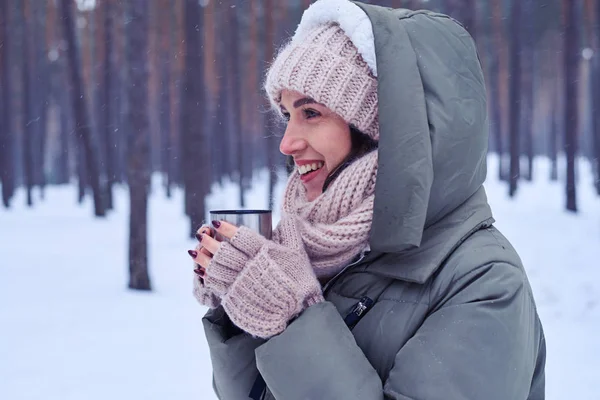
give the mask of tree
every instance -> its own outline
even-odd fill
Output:
[[[190,217],[190,229],[189,234],[192,238],[205,217],[205,206],[204,201],[209,185],[206,181],[210,179],[210,174],[203,172],[208,170],[207,165],[210,161],[204,126],[205,106],[204,86],[203,82],[204,68],[202,53],[203,33],[203,13],[197,0],[185,0],[184,7],[185,53],[183,87],[182,124],[181,122],[182,136],[181,144],[183,176],[185,191],[185,206],[186,212]]]
[[[183,93],[181,88],[184,66],[183,47],[185,43],[184,16],[184,9],[183,0],[176,0],[172,3],[170,18],[172,27],[170,36],[171,50],[170,64],[171,66],[170,72],[171,76],[170,81],[170,108],[171,112],[170,119],[170,139],[172,156],[170,162],[172,175],[170,181],[174,182],[181,185],[183,182],[183,156],[181,151],[182,147],[182,130],[181,128],[182,118],[181,114],[183,101]]]
[[[512,2],[511,17],[511,29],[512,35],[510,43],[510,68],[511,72],[510,87],[510,165],[509,188],[509,196],[513,197],[516,193],[520,170],[519,164],[520,158],[519,133],[520,129],[520,117],[521,109],[520,105],[521,95],[521,60],[520,56],[521,50],[521,25],[522,27],[521,19],[522,15],[521,10],[521,0],[515,0]]]
[[[522,49],[520,52],[522,73],[521,90],[522,99],[521,102],[521,117],[520,134],[527,159],[527,166],[525,178],[530,181],[533,179],[533,160],[534,156],[533,151],[534,107],[534,90],[535,68],[534,61],[535,49],[534,45],[535,17],[534,5],[532,0],[520,0],[523,6],[523,11],[521,20],[522,26],[521,30],[522,36]]]
[[[275,150],[276,147],[273,133],[275,129],[274,125],[270,119],[265,119],[265,127],[266,135],[265,142],[267,158],[267,164],[269,171],[269,182],[268,186],[269,206],[269,210],[274,208],[275,190],[277,179],[275,164],[276,157]],[[271,62],[275,55],[275,32],[276,28],[275,23],[280,5],[276,0],[266,0],[265,6],[266,10],[266,45],[265,58],[267,62]],[[270,107],[266,98],[264,99],[265,109]]]
[[[62,38],[59,33],[60,29],[56,2],[52,1],[47,3],[46,24],[46,37],[48,78],[47,89],[48,104],[47,105],[50,122],[49,127],[52,129],[47,132],[49,150],[55,148],[54,152],[47,154],[52,160],[49,175],[52,184],[69,184],[69,142],[70,132],[67,120],[67,112],[69,104],[64,87],[64,58],[62,54]]]
[[[593,106],[593,130],[595,162],[596,170],[596,189],[598,194],[600,195],[600,0],[596,0],[595,5],[595,39],[596,51],[593,60],[593,70],[592,74],[593,90]]]
[[[113,78],[115,75],[115,67],[113,50],[114,34],[113,28],[115,7],[112,0],[103,0],[99,6],[105,8],[101,14],[102,18],[104,39],[103,43],[104,49],[102,70],[100,75],[103,89],[100,92],[101,97],[99,100],[102,105],[99,109],[100,122],[99,126],[100,134],[103,138],[103,145],[106,179],[105,196],[107,209],[113,209],[113,187],[116,182],[116,176],[114,154],[114,139],[113,110],[111,103],[115,97],[113,92],[114,86]],[[102,47],[100,40],[98,47]]]
[[[562,77],[561,69],[557,65],[556,72],[556,76],[554,82],[551,83],[553,87],[552,93],[554,94],[552,102],[552,111],[550,115],[551,122],[549,143],[550,145],[549,152],[551,164],[550,179],[552,181],[558,181],[558,165],[557,161],[559,142],[559,133],[562,120],[561,119],[562,110],[561,107],[562,104],[560,100],[562,91],[561,88]]]
[[[231,79],[228,60],[230,29],[220,29],[218,28],[227,25],[227,6],[219,2],[210,2],[214,9],[213,20],[215,30],[214,35],[214,79],[213,84],[210,88],[217,91],[214,93],[215,113],[211,126],[213,134],[218,133],[217,147],[222,156],[214,159],[214,163],[219,181],[226,176],[230,177],[235,168],[234,161],[232,155],[232,144],[235,138],[232,138],[229,121],[231,121],[228,99],[229,99],[228,93]]]
[[[48,49],[46,37],[48,6],[50,5],[43,2],[41,3],[31,3],[33,9],[32,14],[33,21],[32,32],[33,41],[31,45],[32,54],[31,63],[32,68],[31,72],[32,84],[32,104],[34,116],[34,122],[35,138],[33,150],[34,168],[34,182],[39,187],[42,198],[44,197],[46,178],[44,170],[47,134],[47,116],[49,101],[49,85],[50,77],[49,73],[50,69],[48,58]]]
[[[14,193],[14,161],[13,138],[11,104],[12,106],[12,80],[11,71],[12,59],[10,50],[9,41],[12,26],[9,15],[9,0],[0,0],[0,106],[0,179],[2,183],[2,202],[7,209],[10,205],[10,201]]]
[[[31,207],[33,205],[32,192],[32,188],[34,184],[34,165],[33,144],[35,132],[35,125],[33,111],[33,103],[31,93],[31,59],[30,50],[31,46],[30,41],[29,29],[32,25],[30,18],[28,18],[29,5],[27,1],[23,0],[20,4],[21,18],[22,64],[21,76],[23,87],[23,126],[24,131],[23,140],[23,159],[24,181],[26,189],[26,204]]]
[[[490,84],[490,94],[492,110],[492,135],[495,141],[495,147],[498,154],[499,167],[498,176],[500,180],[505,179],[503,138],[506,125],[503,112],[504,104],[501,92],[504,85],[502,84],[505,74],[501,74],[507,70],[506,64],[507,58],[501,6],[499,1],[493,1],[491,5],[492,25],[492,39],[488,42],[490,47],[487,54],[490,58],[489,62],[490,68],[489,76]]]
[[[74,21],[72,8],[73,2],[70,0],[61,0],[61,8],[64,33],[68,48],[67,53],[68,60],[67,64],[68,74],[71,78],[72,93],[70,97],[72,102],[72,106],[74,111],[76,133],[79,139],[85,153],[87,180],[92,187],[94,204],[94,212],[96,216],[104,216],[105,212],[100,184],[98,163],[91,129],[87,103],[81,73],[81,61],[79,49],[76,42]]]
[[[171,112],[171,98],[170,94],[171,70],[171,65],[170,61],[174,53],[170,45],[172,25],[171,24],[171,14],[172,2],[165,0],[161,0],[155,3],[159,12],[155,12],[156,23],[158,26],[158,34],[159,48],[157,61],[159,74],[159,93],[158,112],[159,118],[161,146],[160,153],[161,157],[160,162],[163,179],[167,197],[171,198],[171,188],[173,175],[171,158],[172,160],[171,126],[170,122]]]
[[[136,105],[128,108],[128,114],[130,129],[128,137],[128,181],[130,196],[129,254],[129,288],[139,290],[151,290],[150,278],[148,272],[147,243],[147,220],[148,198],[150,186],[150,145],[149,141],[148,100],[148,9],[149,3],[145,0],[128,0],[127,4],[130,20],[126,27],[127,47],[127,65],[130,84],[128,90],[129,104]]]
[[[233,118],[233,125],[232,123],[234,142],[236,145],[236,168],[238,180],[239,194],[239,201],[240,207],[245,208],[244,190],[247,186],[248,172],[244,167],[244,160],[246,153],[244,150],[244,131],[241,124],[242,83],[241,70],[239,40],[240,42],[239,27],[240,23],[238,9],[237,7],[229,7],[229,39],[228,48],[230,57],[229,62],[230,84],[229,109]]]
[[[564,78],[565,92],[564,142],[564,149],[567,163],[566,188],[566,207],[568,211],[577,212],[576,199],[575,164],[575,156],[577,149],[577,132],[579,131],[578,102],[578,69],[580,57],[580,51],[578,33],[577,4],[570,0],[563,0],[563,11],[565,15],[563,28],[564,30],[563,54],[564,58],[565,74]]]

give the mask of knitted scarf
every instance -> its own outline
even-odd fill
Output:
[[[329,278],[336,274],[367,247],[372,220],[374,197],[378,160],[378,151],[374,150],[354,161],[339,174],[323,194],[311,202],[306,200],[306,191],[296,170],[288,181],[283,200],[281,219],[292,218],[296,219],[296,224],[279,224],[278,230],[283,226],[296,226],[300,232],[288,232],[300,236],[317,278]],[[287,232],[277,232],[274,238],[285,234]]]

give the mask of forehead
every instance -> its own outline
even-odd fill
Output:
[[[290,103],[303,98],[309,97],[299,92],[287,89],[283,89],[281,93],[281,103]]]
[[[298,92],[289,90],[283,90],[281,96],[280,107],[288,109],[289,108],[297,108],[303,105],[308,104],[320,104],[310,97]]]

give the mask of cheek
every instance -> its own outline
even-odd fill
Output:
[[[352,146],[351,142],[350,133],[344,130],[344,127],[339,127],[332,136],[329,141],[331,160],[331,162],[337,166],[347,157],[351,150]]]

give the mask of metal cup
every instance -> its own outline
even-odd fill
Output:
[[[259,233],[267,239],[271,239],[272,231],[272,210],[212,210],[209,212],[211,221],[226,221],[237,226],[244,226]],[[228,240],[216,232],[215,239],[221,241]]]

